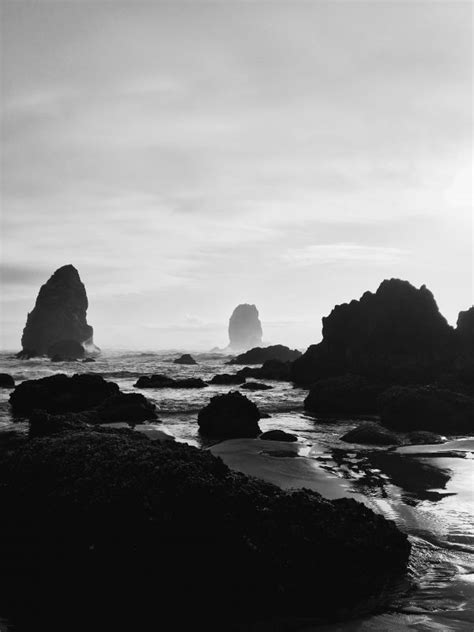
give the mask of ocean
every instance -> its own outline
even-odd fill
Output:
[[[392,520],[409,535],[413,547],[408,579],[391,598],[389,606],[382,612],[360,619],[332,625],[305,628],[306,632],[321,630],[334,632],[469,631],[474,629],[474,437],[450,437],[448,442],[439,445],[403,447],[396,450],[395,460],[386,458],[386,448],[357,446],[342,442],[339,437],[359,423],[360,419],[321,419],[304,413],[303,402],[306,392],[287,382],[260,380],[272,386],[272,390],[243,392],[271,417],[259,421],[262,431],[280,429],[296,434],[299,438],[296,444],[285,444],[255,439],[239,439],[217,443],[203,440],[198,434],[197,413],[214,396],[239,387],[211,385],[202,389],[148,389],[139,391],[156,403],[159,421],[136,428],[152,436],[156,429],[170,434],[177,440],[210,450],[234,469],[263,478],[284,488],[306,487],[318,491],[328,498],[352,497]],[[0,372],[12,374],[16,383],[59,373],[99,373],[106,379],[116,382],[123,392],[137,392],[133,385],[141,375],[164,374],[174,378],[197,377],[208,380],[217,373],[233,373],[242,367],[225,365],[229,358],[220,354],[193,354],[198,364],[194,366],[173,364],[177,352],[154,352],[106,351],[93,363],[71,362],[53,363],[47,359],[17,360],[13,354],[0,353]],[[13,423],[26,430],[26,422],[12,420],[8,404],[9,390],[0,389],[0,431],[10,428]],[[0,610],[0,631],[14,632],[6,621],[2,622]],[[404,476],[404,468],[413,473],[410,477]]]

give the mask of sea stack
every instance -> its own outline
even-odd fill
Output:
[[[93,343],[93,328],[87,323],[86,314],[88,306],[88,301],[86,291],[76,268],[71,265],[65,265],[58,269],[40,289],[34,309],[28,315],[21,342],[22,348],[19,357],[31,357],[45,355],[57,355],[59,350],[63,347],[68,350],[70,356],[70,349],[76,349],[75,356],[80,358],[87,352],[92,353],[100,351]]]
[[[255,305],[247,304],[240,304],[234,310],[230,318],[228,332],[229,330],[229,349],[240,351],[245,351],[251,348],[261,345],[262,339],[262,326],[259,317],[259,313]]]

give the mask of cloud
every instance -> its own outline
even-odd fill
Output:
[[[393,264],[408,256],[408,252],[399,248],[346,243],[336,243],[334,244],[325,244],[311,245],[298,249],[290,249],[282,255],[283,260],[291,265],[300,266],[322,265],[338,263],[345,264],[369,263],[378,264]]]

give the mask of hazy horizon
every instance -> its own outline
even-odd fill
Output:
[[[58,267],[71,262],[79,271],[89,298],[88,322],[94,327],[95,344],[105,349],[208,349],[226,346],[228,318],[238,303],[256,303],[267,343],[303,348],[321,339],[321,320],[336,304],[356,299],[388,277],[404,278],[417,287],[426,283],[450,324],[473,303],[472,140],[472,6],[470,2],[172,2],[34,2],[2,0],[1,75],[1,349],[19,350],[22,330],[40,287]]]

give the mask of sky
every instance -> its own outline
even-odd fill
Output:
[[[0,240],[1,348],[19,350],[22,329],[40,286],[60,266],[71,262],[79,271],[89,297],[88,322],[94,327],[96,344],[105,349],[206,349],[227,344],[227,323],[233,308],[241,302],[257,304],[266,342],[302,348],[321,339],[321,319],[336,305],[375,290],[384,278],[398,277],[431,288],[443,314],[454,325],[459,311],[473,304],[472,144],[472,3],[451,1],[268,1],[160,2],[1,0],[1,236]]]

